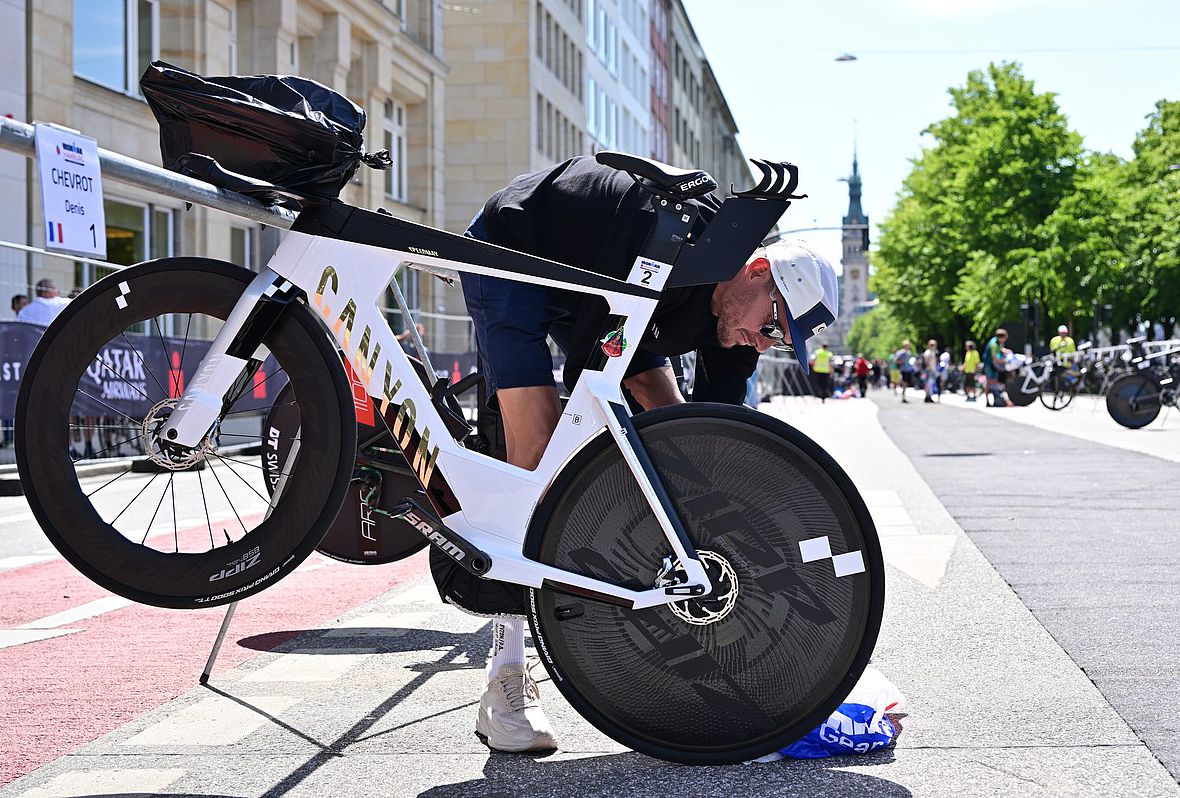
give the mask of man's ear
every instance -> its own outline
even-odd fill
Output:
[[[748,262],[746,265],[747,276],[752,279],[760,279],[769,276],[770,264],[769,260],[764,257],[758,257]]]

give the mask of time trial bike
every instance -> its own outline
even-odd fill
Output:
[[[679,762],[713,764],[750,760],[796,740],[828,716],[853,687],[874,649],[884,604],[884,566],[873,522],[853,482],[820,446],[780,420],[742,407],[688,403],[631,416],[619,384],[664,289],[729,280],[789,205],[799,178],[791,165],[761,162],[762,183],[728,198],[701,235],[690,235],[698,212],[689,200],[716,187],[709,175],[619,153],[598,153],[599,162],[628,171],[646,193],[652,231],[624,281],[335,201],[307,205],[260,274],[204,257],[174,257],[142,263],[101,280],[72,302],[45,332],[28,365],[17,404],[17,452],[22,485],[39,524],[66,559],[95,582],[134,601],[170,608],[209,608],[246,598],[284,578],[314,550],[358,479],[382,479],[380,451],[357,463],[358,407],[389,441],[390,463],[414,476],[414,489],[365,492],[386,513],[414,527],[436,550],[478,581],[496,580],[527,588],[527,615],[538,652],[564,698],[600,730],[637,751]],[[575,384],[540,465],[530,472],[466,446],[468,430],[447,409],[447,382],[414,369],[377,303],[399,271],[410,266],[487,275],[599,296],[609,310],[600,346]],[[96,403],[126,420],[153,467],[95,479],[81,476],[69,452],[71,423]],[[287,414],[288,436],[234,422],[260,407]],[[159,346],[191,379],[143,368],[147,346]],[[118,410],[104,400],[95,375],[136,399],[135,411]],[[190,331],[219,329],[194,365]],[[126,336],[131,329],[154,331],[137,345]],[[227,445],[252,441],[257,455]]]

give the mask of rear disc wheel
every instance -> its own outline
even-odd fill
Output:
[[[689,764],[723,764],[752,759],[789,744],[817,726],[839,705],[861,674],[875,645],[884,601],[884,568],[873,522],[856,490],[838,465],[814,442],[782,422],[743,408],[694,403],[637,415],[635,425],[716,589],[707,597],[640,611],[546,589],[530,591],[529,616],[538,647],[555,683],[574,707],[603,732],[641,753]],[[665,561],[670,548],[612,439],[604,434],[587,445],[562,472],[536,512],[525,553],[547,563],[640,591],[675,576],[680,563]]]
[[[1159,415],[1161,404],[1160,390],[1154,381],[1140,374],[1130,373],[1119,378],[1113,382],[1107,394],[1106,401],[1108,412],[1115,421],[1125,427],[1135,429],[1141,428],[1151,423]]]

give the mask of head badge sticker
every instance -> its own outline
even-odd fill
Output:
[[[609,357],[619,357],[627,347],[627,342],[624,336],[624,326],[621,322],[619,327],[605,336],[600,342],[602,351]]]

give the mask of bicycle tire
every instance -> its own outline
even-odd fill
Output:
[[[1158,415],[1161,407],[1159,388],[1153,380],[1141,374],[1135,373],[1128,373],[1114,380],[1107,393],[1106,402],[1108,412],[1115,421],[1126,428],[1137,429],[1149,425]]]
[[[1030,405],[1035,402],[1040,391],[1040,385],[1035,385],[1033,391],[1027,393],[1024,389],[1028,366],[1008,374],[1006,394],[1015,406],[1023,407]]]
[[[259,517],[261,521],[235,541],[225,529],[226,544],[215,544],[212,519],[208,518],[209,550],[181,553],[176,514],[177,489],[170,474],[177,552],[160,551],[146,542],[136,543],[102,516],[91,499],[115,479],[87,495],[68,453],[73,402],[85,373],[108,344],[134,324],[170,314],[198,314],[224,320],[255,274],[230,264],[201,258],[171,258],[139,264],[103,279],[70,303],[44,334],[28,363],[16,405],[16,452],[22,486],[34,515],[51,542],[74,567],[104,588],[139,603],[182,609],[215,606],[251,596],[287,575],[314,550],[344,499],[356,446],[351,394],[333,344],[319,321],[302,301],[295,301],[282,313],[263,343],[287,376],[307,416],[318,422],[308,428],[281,499]],[[200,497],[209,512],[204,487]]]
[[[1038,393],[1038,397],[1042,405],[1053,411],[1061,411],[1071,403],[1076,391],[1076,382],[1072,390],[1063,385],[1063,381],[1058,374],[1054,374],[1046,382]]]
[[[690,764],[724,764],[749,760],[777,750],[810,732],[836,709],[860,677],[876,643],[884,602],[884,567],[873,521],[852,482],[821,447],[787,424],[747,408],[687,403],[635,416],[635,425],[695,546],[729,564],[729,576],[717,560],[709,568],[719,590],[705,599],[638,611],[545,588],[530,590],[528,616],[541,658],[567,701],[603,733],[637,751],[666,760]],[[651,588],[668,545],[611,437],[603,433],[586,445],[561,472],[535,512],[524,551],[542,561],[635,589]],[[802,561],[800,542],[824,537],[833,555],[860,551],[864,571],[838,576],[833,558]],[[736,591],[721,590],[724,583],[736,584]]]
[[[365,502],[371,485],[360,477],[362,470],[354,466],[342,506],[315,549],[318,553],[335,560],[355,565],[380,565],[401,561],[430,545],[420,532],[408,523],[374,510],[387,511],[406,497],[417,497],[425,501],[425,495],[404,456],[388,454],[398,449],[390,434],[376,441],[387,449],[388,468],[368,469],[376,496],[375,507]],[[272,495],[280,474],[279,463],[284,462],[301,427],[299,408],[289,401],[290,387],[289,382],[279,393],[264,423],[262,439],[276,442],[276,459],[265,461],[267,495]],[[358,440],[374,439],[378,429],[357,419]]]

